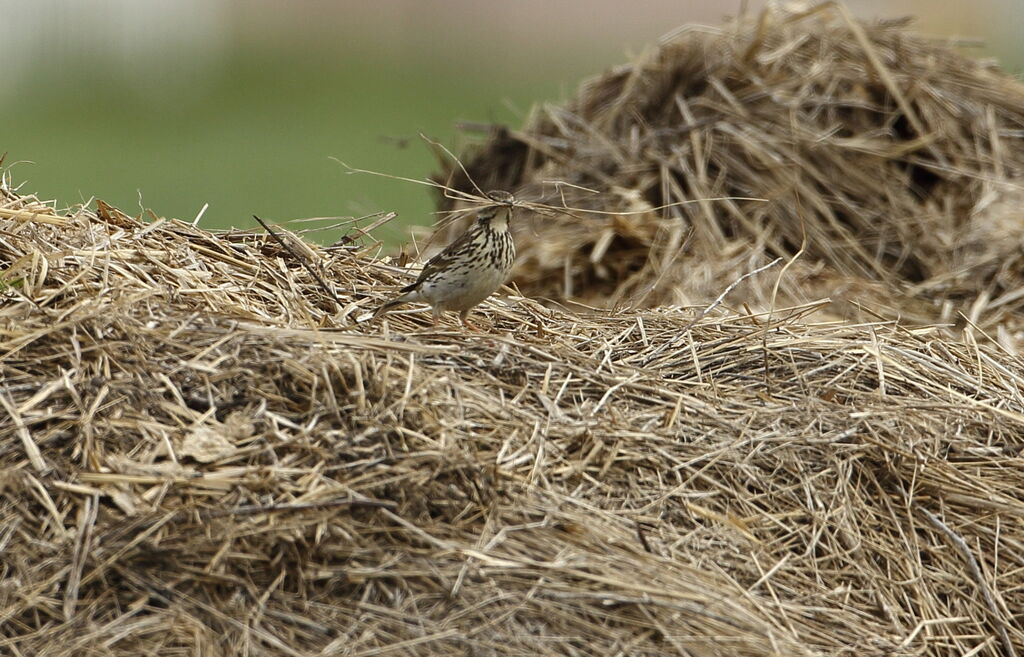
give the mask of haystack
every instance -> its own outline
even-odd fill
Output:
[[[716,28],[690,27],[677,31],[641,57],[587,82],[565,105],[540,105],[521,130],[501,128],[462,156],[466,169],[479,188],[514,189],[525,198],[578,209],[567,214],[523,216],[517,236],[521,256],[514,279],[526,295],[614,308],[638,308],[707,302],[738,276],[777,257],[795,258],[775,300],[794,304],[829,296],[829,314],[854,320],[882,317],[921,323],[975,324],[995,336],[1003,326],[1006,346],[1019,342],[1024,280],[1024,186],[1024,85],[991,64],[964,57],[951,44],[915,35],[904,20],[865,24],[852,20],[841,6],[829,3],[798,15],[772,11]],[[736,307],[769,308],[776,276],[753,278],[732,297]],[[464,191],[474,188],[461,169],[449,161],[439,178]]]
[[[801,319],[818,307],[778,308],[774,317],[711,312],[697,324],[678,311],[575,315],[510,295],[483,305],[484,335],[429,326],[429,312],[390,315],[382,325],[351,322],[408,279],[355,244],[328,250],[293,237],[290,252],[253,232],[212,233],[176,220],[139,221],[107,206],[58,214],[49,206],[5,190],[0,217],[0,653],[22,656],[317,655],[1009,655],[1024,648],[1020,610],[1024,608],[1024,444],[1024,362],[997,349],[944,338],[938,329],[908,329],[896,323],[814,325]],[[340,306],[319,287],[310,269],[333,283]]]

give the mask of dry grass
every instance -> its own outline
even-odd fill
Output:
[[[291,253],[262,233],[212,233],[176,220],[139,221],[105,205],[66,213],[3,188],[0,202],[0,654],[20,656],[331,655],[585,655],[808,656],[1012,655],[1024,652],[1024,395],[1024,361],[972,331],[953,338],[940,329],[895,322],[814,322],[826,300],[776,307],[771,314],[671,308],[570,313],[527,298],[502,294],[481,306],[485,335],[429,326],[429,312],[394,313],[379,323],[354,323],[409,279],[401,269],[372,256],[377,247],[358,240],[324,249],[286,233]],[[336,300],[319,287],[312,270],[333,284]],[[750,278],[776,279],[779,267]]]
[[[1023,648],[1024,564],[1021,440],[1024,430],[1024,363],[1006,353],[891,323],[814,325],[800,321],[815,305],[759,316],[713,315],[686,330],[691,313],[655,310],[623,315],[573,315],[513,296],[485,304],[489,336],[427,328],[428,312],[391,316],[384,325],[334,329],[386,297],[396,275],[352,246],[326,251],[309,245],[310,260],[336,286],[341,312],[304,270],[264,235],[207,232],[172,219],[146,225],[109,209],[58,217],[45,205],[7,193],[0,225],[4,288],[0,313],[1,403],[0,652],[16,655],[580,655],[589,654],[786,655],[999,654],[1004,641]]]
[[[516,282],[526,295],[621,309],[705,302],[741,273],[777,257],[788,259],[806,246],[781,286],[779,302],[798,303],[829,296],[828,315],[856,320],[899,317],[917,323],[974,323],[1013,349],[1024,336],[1019,320],[1024,310],[1024,227],[1018,213],[1024,198],[1024,85],[996,68],[960,55],[946,44],[916,36],[903,21],[864,25],[852,21],[840,7],[829,3],[799,15],[766,12],[757,19],[716,28],[690,27],[679,31],[636,60],[585,83],[567,104],[538,106],[522,130],[498,130],[464,160],[479,186],[512,189],[532,200],[606,212],[531,217],[519,222]],[[770,307],[773,277],[749,280],[736,298],[759,310]],[[458,167],[439,175],[463,191],[472,187]]]

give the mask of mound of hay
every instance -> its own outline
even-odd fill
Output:
[[[790,258],[806,247],[782,283],[780,300],[793,304],[829,295],[832,315],[859,319],[862,305],[878,315],[923,323],[962,322],[959,312],[987,331],[1016,331],[1024,304],[1024,223],[1021,218],[1024,160],[1024,85],[993,67],[958,55],[950,46],[913,35],[903,22],[862,25],[830,3],[798,15],[767,11],[756,21],[738,21],[719,28],[686,28],[665,39],[656,49],[583,85],[567,104],[538,107],[521,131],[501,129],[465,157],[466,170],[481,188],[513,189],[526,198],[605,212],[536,216],[519,222],[516,282],[524,294],[609,307],[646,307],[707,302],[741,274],[776,257]],[[753,278],[735,298],[757,308],[768,308],[775,276]],[[453,165],[437,177],[464,191],[474,189],[460,168]]]
[[[337,287],[340,310],[292,256],[264,236],[245,232],[211,233],[172,219],[145,224],[107,206],[60,216],[45,204],[4,191],[0,223],[0,653],[24,655],[477,655],[1007,655],[1024,650],[1024,462],[1024,363],[993,348],[944,340],[932,329],[907,330],[896,324],[812,325],[798,321],[814,304],[766,316],[710,316],[693,326],[681,313],[657,310],[624,316],[576,316],[515,296],[483,304],[485,335],[429,326],[429,312],[398,314],[372,325],[349,323],[408,279],[351,245],[328,250],[293,239],[295,250]]]

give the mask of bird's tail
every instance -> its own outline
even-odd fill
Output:
[[[395,307],[403,304],[408,301],[407,297],[408,295],[403,294],[396,298],[388,301],[383,304],[374,312],[373,317],[375,319],[389,310]]]

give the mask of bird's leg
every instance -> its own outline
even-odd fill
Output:
[[[432,323],[435,327],[440,324],[441,312],[440,308],[436,307],[432,307]]]
[[[460,312],[460,319],[463,326],[468,329],[474,331],[479,332],[482,330],[470,322],[469,323],[468,317],[469,311],[468,310]]]

